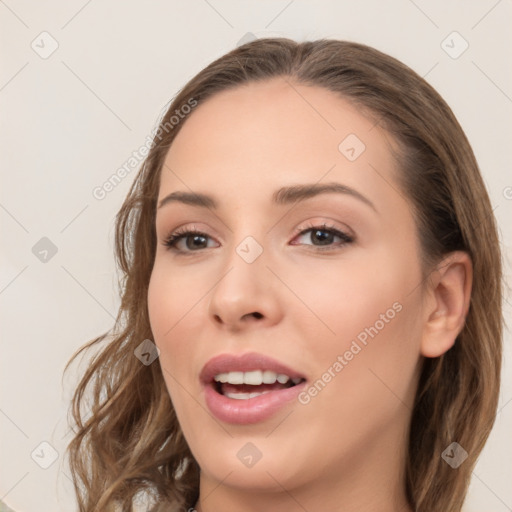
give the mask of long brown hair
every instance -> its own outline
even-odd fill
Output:
[[[193,506],[198,496],[199,468],[185,441],[165,385],[160,364],[143,365],[133,352],[143,340],[152,338],[148,315],[147,292],[156,250],[155,215],[160,175],[166,153],[186,118],[175,124],[172,116],[192,100],[199,104],[216,93],[247,83],[282,77],[296,84],[324,87],[357,105],[391,134],[401,150],[397,154],[400,186],[412,205],[422,249],[422,267],[425,275],[449,251],[464,250],[471,256],[474,275],[469,313],[454,346],[441,357],[424,359],[412,415],[404,483],[409,504],[418,512],[460,511],[474,466],[494,423],[499,393],[502,351],[502,264],[496,225],[490,201],[468,140],[448,105],[428,83],[400,61],[362,44],[327,39],[298,43],[286,38],[267,38],[246,43],[214,61],[188,82],[171,103],[160,123],[153,145],[116,218],[116,259],[122,275],[120,283],[122,302],[113,330],[96,338],[76,352],[66,367],[83,351],[103,341],[105,345],[91,361],[76,390],[71,409],[77,432],[68,448],[70,465],[81,512],[113,510],[131,511],[137,497],[145,496],[183,511]],[[454,440],[462,446],[469,456],[456,470],[449,466],[440,455]]]

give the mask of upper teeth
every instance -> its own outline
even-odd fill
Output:
[[[249,384],[253,385],[268,384],[274,384],[276,381],[282,384],[286,384],[290,379],[290,377],[284,374],[278,374],[275,372],[268,370],[263,371],[258,370],[244,372],[238,371],[217,374],[213,379],[217,382],[233,384]],[[297,384],[303,379],[299,378],[291,379],[294,384]]]

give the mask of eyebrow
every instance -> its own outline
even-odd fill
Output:
[[[321,184],[303,184],[283,187],[274,192],[272,196],[272,202],[277,205],[285,205],[312,198],[321,194],[330,193],[335,193],[348,195],[356,198],[370,207],[377,213],[377,210],[373,203],[358,191],[348,186],[335,182]],[[158,208],[174,202],[178,202],[189,205],[211,209],[215,210],[219,208],[219,202],[212,196],[202,193],[193,193],[181,191],[175,191],[163,198],[159,203]]]

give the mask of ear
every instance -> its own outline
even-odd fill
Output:
[[[421,355],[431,358],[438,357],[446,352],[454,345],[456,338],[462,329],[469,309],[473,276],[473,268],[471,259],[466,252],[458,251],[449,254],[439,263],[429,277],[427,293],[428,297],[425,302],[423,333],[421,343]]]

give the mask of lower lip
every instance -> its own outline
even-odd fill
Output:
[[[245,399],[231,399],[215,391],[212,385],[205,386],[205,399],[208,407],[215,417],[224,422],[234,424],[251,424],[261,422],[269,418],[286,405],[295,399],[307,383],[303,382],[292,387],[269,392],[253,398]]]

